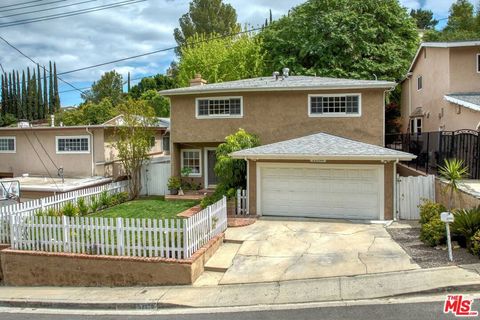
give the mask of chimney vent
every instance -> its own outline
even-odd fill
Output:
[[[199,74],[196,74],[194,79],[190,80],[190,87],[197,86],[199,86],[207,84],[207,81],[203,79],[202,78],[201,74],[197,73]]]
[[[288,68],[283,68],[282,73],[283,73],[283,77],[285,78],[288,78],[289,77],[290,69]]]
[[[276,72],[273,72],[273,76],[274,80],[278,80],[280,75],[280,73],[278,71],[274,71]]]

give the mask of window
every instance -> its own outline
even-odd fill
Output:
[[[169,152],[170,150],[170,136],[169,134],[165,134],[162,138],[162,144],[164,153],[165,152]]]
[[[14,137],[0,137],[0,153],[15,153],[16,151],[16,138]]]
[[[410,119],[410,131],[413,135],[414,133],[421,134],[422,132],[422,118],[414,118]]]
[[[182,169],[186,168],[190,168],[191,172],[190,176],[201,176],[201,151],[198,149],[186,149],[181,151],[181,159]]]
[[[242,97],[222,97],[220,98],[200,98],[196,99],[196,114],[197,118],[204,118],[227,117],[243,117],[243,101]]]
[[[417,79],[417,90],[421,90],[423,87],[423,78],[422,76],[418,76]]]
[[[90,153],[90,136],[57,136],[56,139],[56,147],[57,153]]]
[[[341,116],[361,116],[361,94],[347,94],[345,95],[309,95],[309,116],[334,116],[332,117]]]
[[[154,136],[153,135],[150,139],[150,148],[154,148],[156,145],[156,137]]]
[[[476,65],[477,73],[480,73],[480,54],[477,54],[476,57]]]

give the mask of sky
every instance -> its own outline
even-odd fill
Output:
[[[3,26],[5,23],[85,9],[112,4],[126,3],[125,0],[1,0],[0,4],[0,35],[35,61],[45,66],[51,60],[56,62],[59,73],[160,49],[176,46],[173,36],[173,29],[178,26],[178,18],[188,11],[189,0],[148,0],[108,9],[65,18],[13,26]],[[87,88],[105,72],[114,69],[126,78],[128,73],[135,79],[160,73],[164,73],[175,56],[172,50],[145,57],[64,75],[62,79],[81,89]],[[223,0],[235,7],[240,24],[256,27],[262,24],[268,16],[271,8],[274,20],[287,13],[289,9],[306,0]],[[22,70],[35,65],[6,44],[0,40],[0,63],[6,72],[13,69]],[[455,0],[400,0],[401,4],[410,9],[425,8],[433,11],[436,19],[448,18],[448,9]],[[81,103],[80,93],[60,80],[59,85],[62,106],[71,106]],[[445,20],[441,20],[440,27],[445,24]]]

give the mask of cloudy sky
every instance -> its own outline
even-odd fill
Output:
[[[173,30],[178,24],[178,18],[188,10],[189,0],[148,0],[108,9],[65,18],[20,25],[8,26],[11,22],[23,23],[27,19],[36,18],[114,4],[120,4],[128,1],[121,0],[0,0],[0,35],[33,59],[46,65],[49,60],[56,61],[59,73],[160,49],[174,46]],[[64,75],[62,78],[79,88],[86,88],[104,72],[114,69],[124,75],[131,71],[133,79],[164,72],[174,57],[173,52],[169,51],[137,59]],[[274,18],[282,16],[292,7],[305,1],[303,0],[224,0],[237,10],[239,22],[253,26],[262,24],[271,8]],[[433,11],[437,19],[448,17],[448,8],[454,0],[401,0],[402,4],[409,8],[426,8]],[[17,69],[21,70],[34,64],[0,41],[0,62],[5,70]],[[62,106],[76,105],[81,101],[79,93],[60,81]]]

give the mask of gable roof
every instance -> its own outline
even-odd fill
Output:
[[[273,77],[263,77],[216,83],[160,91],[159,93],[165,96],[185,95],[192,94],[210,93],[233,92],[264,91],[278,91],[301,90],[348,89],[379,88],[387,89],[396,86],[395,82],[372,80],[362,80],[305,76],[290,76],[284,79],[281,78],[277,80]]]
[[[417,50],[417,51],[408,70],[408,73],[412,72],[413,68],[422,49],[427,47],[434,48],[450,48],[463,47],[480,46],[480,41],[478,40],[474,40],[470,41],[459,41],[437,42],[422,42]]]
[[[471,109],[476,111],[480,111],[480,92],[475,92],[477,93],[455,93],[449,94],[444,96],[444,99],[452,103]]]
[[[417,157],[412,154],[398,151],[337,136],[324,133],[318,133],[312,135],[243,150],[232,153],[231,156],[237,159],[281,159],[304,160],[313,160],[317,159],[326,160],[411,160]]]

